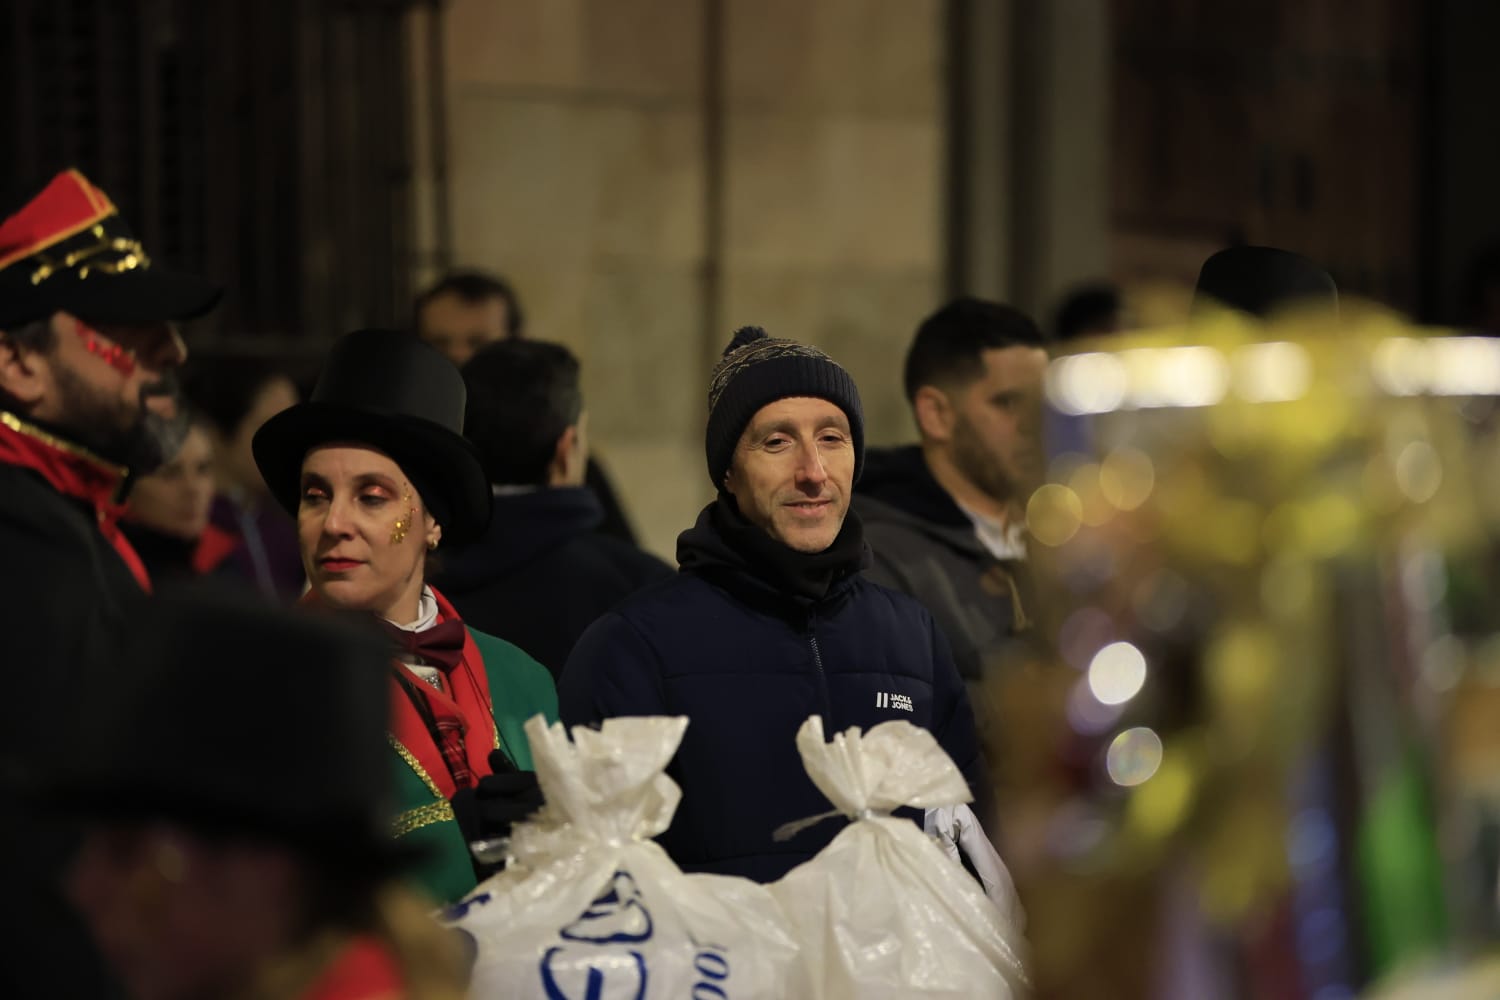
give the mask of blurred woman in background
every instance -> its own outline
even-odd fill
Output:
[[[298,403],[298,393],[292,379],[280,368],[265,359],[223,356],[199,360],[190,365],[184,379],[185,392],[195,408],[205,416],[214,456],[214,473],[217,490],[210,509],[210,521],[216,528],[235,537],[240,543],[222,566],[222,571],[254,586],[269,598],[288,602],[296,599],[303,587],[303,576],[294,523],[271,498],[251,453],[251,442],[257,430],[272,416]]]
[[[196,412],[190,419],[189,430],[175,457],[151,474],[138,478],[133,485],[119,526],[146,567],[153,584],[213,572],[235,553],[240,543],[234,534],[209,523],[209,514],[215,488],[213,450],[209,427]]]

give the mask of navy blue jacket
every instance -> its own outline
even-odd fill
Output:
[[[821,601],[798,600],[772,588],[720,539],[705,513],[682,541],[696,550],[676,577],[641,591],[591,626],[578,641],[559,682],[560,716],[567,725],[590,724],[614,716],[687,715],[691,721],[668,773],[684,790],[680,807],[660,842],[683,870],[739,875],[770,882],[815,854],[845,825],[841,819],[825,821],[781,844],[771,834],[781,824],[827,811],[831,805],[808,779],[795,745],[795,733],[809,715],[821,714],[827,734],[899,718],[932,731],[981,797],[988,793],[970,705],[944,640],[926,610],[911,598],[868,581],[854,567],[837,578]]]

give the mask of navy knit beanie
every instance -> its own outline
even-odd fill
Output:
[[[762,407],[781,398],[810,397],[824,399],[837,405],[848,417],[855,454],[854,481],[859,480],[864,458],[863,410],[855,383],[848,373],[821,350],[786,339],[772,338],[760,327],[742,327],[735,334],[712,373],[708,398],[709,414],[706,433],[706,452],[709,475],[716,489],[722,489],[736,445],[747,424]]]

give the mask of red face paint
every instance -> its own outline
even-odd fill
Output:
[[[136,352],[109,341],[100,333],[79,320],[75,327],[75,332],[83,339],[85,349],[100,358],[123,375],[127,377],[135,373],[137,367]]]

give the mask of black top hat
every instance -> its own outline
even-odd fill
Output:
[[[219,300],[220,289],[203,279],[156,265],[131,233],[107,195],[74,169],[59,173],[42,191],[0,224],[0,329],[8,329],[64,310],[96,323],[139,324],[190,319],[207,311]]]
[[[391,837],[390,761],[387,742],[389,646],[372,630],[359,628],[348,618],[277,609],[223,586],[198,584],[192,592],[165,593],[145,604],[117,658],[93,671],[81,697],[72,748],[33,790],[32,796],[70,815],[121,822],[165,820],[219,835],[256,837],[290,845],[334,870],[375,877],[417,857]]]
[[[335,343],[310,399],[270,418],[255,435],[251,444],[255,460],[272,496],[294,516],[299,506],[302,461],[312,447],[333,441],[367,444],[390,455],[412,481],[443,530],[443,541],[461,542],[479,537],[488,524],[492,494],[476,449],[462,434],[466,399],[465,383],[457,369],[441,354],[410,333],[384,330],[363,330],[345,335]]]
[[[1288,251],[1269,247],[1239,246],[1216,252],[1203,263],[1195,289],[1194,308],[1200,306],[1204,298],[1263,319],[1281,309],[1294,306],[1338,308],[1337,286],[1329,274],[1308,258]]]

